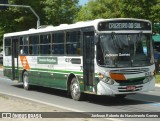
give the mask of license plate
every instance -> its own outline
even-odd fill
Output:
[[[128,86],[127,85],[126,90],[134,90],[132,91],[136,90],[136,87],[134,86]]]

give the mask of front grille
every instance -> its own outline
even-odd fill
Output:
[[[111,70],[110,73],[121,74],[136,74],[148,72],[150,70],[147,68],[140,68],[136,69],[123,69],[115,70]]]
[[[137,78],[139,79],[129,80],[114,80],[118,83],[119,83],[118,91],[121,92],[129,92],[140,91],[141,90],[143,86],[142,87],[143,81],[145,78]],[[135,86],[135,89],[133,90],[127,90],[127,86]]]
[[[114,80],[118,83],[119,83],[120,86],[135,85],[138,85],[143,84],[143,80],[146,79],[144,77],[142,78],[133,79],[127,80]]]
[[[118,84],[119,82],[118,91],[121,92],[134,92],[142,90],[143,86],[142,83],[143,85],[143,79],[144,81],[145,77],[139,77],[141,78],[137,78],[125,80],[115,80]],[[149,72],[149,69],[147,68],[139,68],[135,69],[131,68],[133,69],[121,69],[111,70],[110,73],[115,74],[122,74],[124,75],[137,74],[148,72]],[[129,86],[133,86],[135,88],[133,89],[128,89]]]

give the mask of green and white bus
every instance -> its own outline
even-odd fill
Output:
[[[4,34],[4,58],[3,62],[4,66],[4,75],[13,80],[17,80],[23,83],[24,89],[29,89],[31,85],[36,85],[65,90],[69,93],[74,100],[79,100],[82,98],[82,94],[86,93],[100,95],[108,95],[122,98],[129,94],[131,94],[153,90],[155,86],[155,69],[152,38],[152,27],[150,21],[141,19],[125,18],[115,18],[113,19],[98,19],[90,21],[80,22],[73,24],[64,24],[57,26],[48,26],[44,28],[32,29],[25,31]]]

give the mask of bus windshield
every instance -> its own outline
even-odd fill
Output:
[[[151,52],[152,41],[151,40],[151,35],[149,34],[138,33],[134,34],[121,34],[114,33],[110,34],[103,34],[99,35],[99,41],[97,44],[97,61],[99,65],[109,67],[133,67],[138,66],[136,67],[143,66],[147,66],[151,65],[151,57],[153,56]]]

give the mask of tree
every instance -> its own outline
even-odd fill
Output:
[[[25,8],[9,7],[9,9],[4,11],[0,11],[1,16],[0,21],[0,25],[5,32],[21,31],[24,30],[31,28],[36,28],[36,23],[37,19],[34,15],[30,10],[30,9]],[[43,13],[41,9],[39,9],[43,6],[40,3],[40,1],[36,2],[38,1],[29,0],[25,1],[27,0],[10,0],[9,2],[10,4],[21,5],[28,5],[32,7],[36,12],[37,13],[43,17],[40,13]]]
[[[24,8],[10,7],[9,6],[7,10],[0,10],[0,16],[1,14],[0,21],[0,41],[1,39],[0,46],[2,43],[3,34],[6,33],[20,31],[26,30],[30,28],[36,28],[37,19],[30,10],[31,9]],[[28,5],[32,7],[39,15],[41,15],[43,21],[43,14],[39,14],[44,12],[39,8],[42,8],[42,5],[40,3],[41,0],[37,1],[31,0],[9,0],[9,4],[20,5]]]
[[[124,17],[131,17],[135,18],[146,19],[150,20],[155,23],[155,22],[159,22],[160,20],[160,16],[159,18],[160,12],[160,4],[159,6],[160,0],[122,0],[122,7],[121,11],[122,11]]]
[[[80,0],[45,0],[42,2],[44,6],[45,6],[43,10],[44,10],[46,19],[45,18],[45,23],[47,24],[58,25],[63,23],[67,23],[68,24],[73,23],[73,21],[75,18],[77,14],[77,13],[79,10],[78,1]]]
[[[120,4],[121,6],[120,1],[122,0],[91,0],[87,3],[89,4],[84,5],[80,10],[76,19],[76,21],[90,20],[100,18],[114,18],[121,17]]]
[[[158,23],[160,23],[160,0],[90,0],[88,3],[81,8],[76,19],[76,21],[80,21],[89,20],[100,18],[116,18],[120,17],[129,18],[137,18],[150,20],[153,24]],[[157,32],[157,27],[154,27],[152,31]]]
[[[9,4],[22,5],[27,5],[31,6],[40,17],[41,23],[41,25],[48,25],[52,24],[54,25],[58,25],[62,23],[72,23],[79,9],[78,2],[78,0],[9,0]],[[36,28],[37,19],[34,15],[30,10],[31,9],[22,8],[10,7],[6,10],[0,10],[0,16],[1,14],[0,21],[0,39],[2,42],[2,37],[4,33],[12,32],[21,31],[27,30],[31,28]]]
[[[154,23],[153,26],[154,31],[153,34],[160,34],[160,23]]]
[[[122,0],[122,8],[121,10],[123,14],[123,17],[130,17],[144,19],[150,20],[153,24],[154,25],[156,24],[154,23],[159,23],[160,21],[160,0]],[[157,30],[157,27],[153,27],[153,32],[155,33],[160,30]]]

